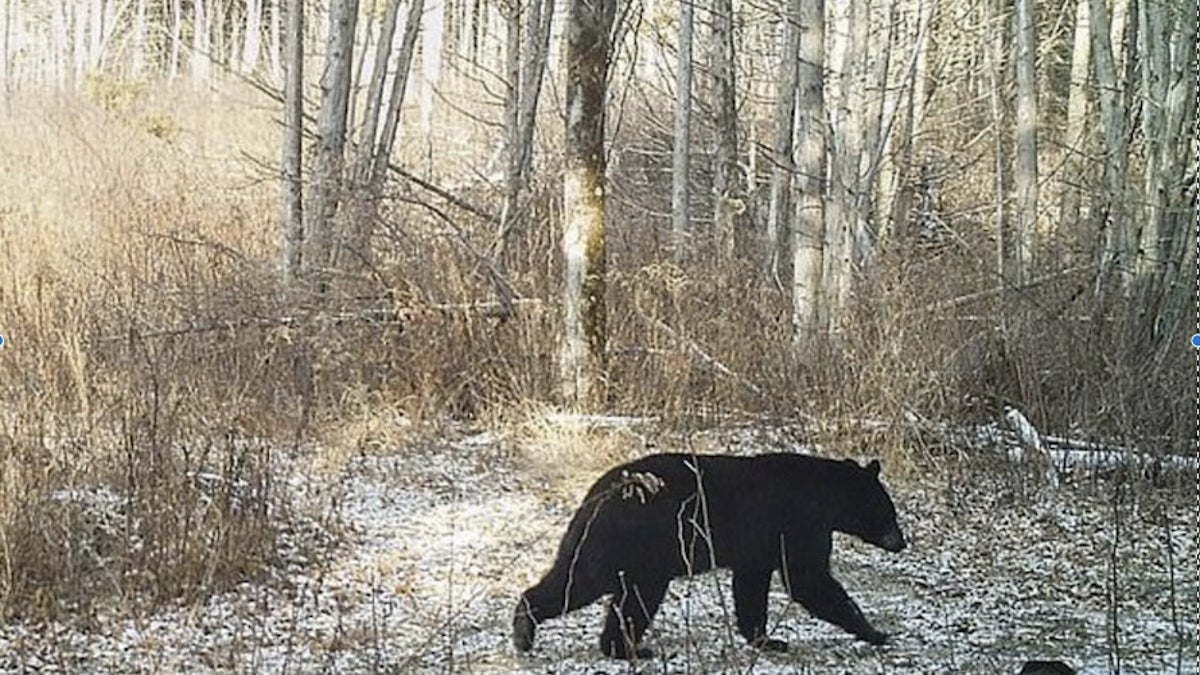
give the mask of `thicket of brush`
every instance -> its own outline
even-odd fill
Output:
[[[65,613],[136,609],[146,602],[202,596],[261,573],[279,557],[278,541],[294,526],[291,500],[277,461],[333,428],[350,401],[376,400],[417,420],[496,418],[508,407],[556,401],[559,311],[558,192],[551,165],[542,169],[536,198],[505,264],[518,297],[534,299],[503,320],[479,308],[495,295],[480,258],[495,229],[410,187],[398,186],[382,210],[377,263],[361,297],[283,304],[278,279],[277,193],[270,165],[278,136],[268,114],[229,97],[212,107],[183,94],[177,99],[106,106],[80,99],[44,101],[13,113],[0,128],[0,311],[0,492],[0,616],[49,617]],[[610,407],[613,412],[659,416],[668,427],[713,424],[730,415],[780,420],[901,420],[907,412],[953,423],[994,416],[1001,402],[1018,403],[1042,429],[1114,439],[1152,439],[1160,449],[1182,449],[1195,429],[1194,359],[1185,342],[1143,353],[1129,350],[1128,331],[1117,321],[1090,322],[1091,277],[1070,277],[1021,292],[1020,312],[1001,306],[999,294],[944,310],[939,303],[996,287],[988,228],[968,221],[988,199],[946,176],[942,216],[958,236],[935,250],[912,240],[882,249],[876,276],[862,283],[836,341],[796,346],[791,338],[788,296],[763,277],[757,256],[724,268],[699,255],[677,265],[666,247],[668,160],[665,153],[642,168],[616,164],[610,223]],[[613,150],[662,142],[629,114]],[[497,208],[498,190],[482,187],[466,194],[486,208]],[[881,441],[903,455],[904,424]],[[708,206],[700,195],[695,204],[700,232]],[[1047,255],[1038,274],[1060,266]],[[1108,316],[1127,316],[1118,302]],[[696,194],[706,194],[699,171]]]

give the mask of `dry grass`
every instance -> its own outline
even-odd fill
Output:
[[[97,81],[91,99],[34,100],[0,125],[0,335],[8,340],[0,360],[0,411],[0,614],[48,616],[107,603],[130,609],[147,599],[199,596],[256,575],[272,563],[277,539],[288,527],[288,495],[278,477],[280,450],[313,446],[311,471],[337,473],[356,455],[391,451],[451,417],[499,430],[533,473],[569,502],[601,471],[649,448],[637,428],[564,423],[547,415],[557,402],[558,194],[548,165],[506,265],[516,294],[535,301],[503,321],[473,307],[495,295],[477,252],[488,250],[494,227],[397,185],[380,217],[377,264],[358,297],[332,298],[320,307],[282,305],[275,272],[278,241],[274,176],[246,156],[274,162],[277,134],[266,111],[233,88],[212,95]],[[657,418],[665,428],[689,432],[735,421],[805,421],[815,442],[848,454],[885,457],[894,476],[918,449],[903,421],[911,414],[952,422],[995,415],[1001,402],[1017,402],[1043,431],[1087,430],[1099,436],[1154,437],[1170,448],[1189,439],[1194,410],[1189,353],[1131,354],[1120,327],[1083,329],[1087,295],[1068,283],[1028,291],[1021,319],[994,326],[1005,308],[990,300],[942,311],[936,303],[996,286],[981,251],[990,251],[986,228],[962,226],[960,242],[938,253],[898,245],[880,252],[878,274],[862,287],[835,344],[793,345],[787,296],[760,278],[756,259],[715,268],[707,258],[674,264],[665,244],[666,155],[661,166],[622,165],[615,173],[609,246],[610,411]],[[480,151],[461,140],[487,137],[478,128],[458,137],[429,175],[459,177]],[[661,148],[655,127],[628,113],[618,143]],[[481,183],[460,192],[498,212],[499,191]],[[956,203],[987,204],[982,180],[955,194]],[[705,214],[705,176],[699,171],[694,208]],[[364,306],[391,315],[393,321],[362,320]]]

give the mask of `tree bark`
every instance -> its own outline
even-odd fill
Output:
[[[571,0],[568,22],[566,65],[566,136],[564,182],[564,328],[561,373],[564,401],[574,408],[599,410],[606,401],[606,377],[607,367],[605,201],[605,106],[610,45],[609,38],[616,10],[616,0]]]
[[[690,157],[692,102],[694,15],[694,0],[681,0],[680,5],[678,41],[678,61],[676,73],[676,89],[672,157],[672,179],[671,202],[673,255],[678,263],[687,257],[688,238],[690,229]]]
[[[319,292],[327,290],[333,265],[344,243],[335,231],[335,216],[342,198],[344,153],[346,139],[348,103],[353,59],[353,45],[357,15],[358,0],[335,0],[330,7],[326,60],[321,82],[322,97],[318,123],[318,144],[309,203],[305,210],[305,248],[303,259],[305,274],[314,281]]]
[[[1008,22],[1005,12],[1005,0],[985,0],[986,23],[991,27],[992,40],[986,51],[990,81],[989,92],[989,104],[992,122],[995,214],[997,269],[1000,274],[1000,287],[1005,289],[1005,282],[1014,276],[1012,251],[1015,245],[1009,214],[1008,201],[1009,180],[1011,165],[1011,143],[1006,131],[1008,120],[1007,108],[1003,93],[1005,79],[1005,58],[1008,42],[1006,38]]]
[[[1087,0],[1076,0],[1073,42],[1064,144],[1066,156],[1061,176],[1061,198],[1058,222],[1059,236],[1065,235],[1064,228],[1070,228],[1076,232],[1075,224],[1079,220],[1080,204],[1080,185],[1083,181],[1087,155],[1086,144],[1086,133],[1088,118],[1088,77],[1091,67],[1090,13]]]
[[[284,237],[283,277],[285,288],[293,288],[301,273],[304,232],[303,225],[302,186],[303,91],[304,17],[303,0],[288,0],[288,10],[286,70],[284,109],[284,126],[281,163],[283,170],[280,206]]]
[[[736,70],[733,24],[733,0],[714,0],[713,31],[713,87],[716,136],[713,157],[713,186],[715,239],[719,257],[724,260],[731,260],[736,256],[737,240],[737,217],[743,208],[738,173],[737,111],[735,74]]]
[[[1126,116],[1118,87],[1118,72],[1110,36],[1110,23],[1106,0],[1089,0],[1090,25],[1093,46],[1097,96],[1104,133],[1103,146],[1102,189],[1093,202],[1091,217],[1093,224],[1091,230],[1097,238],[1097,255],[1101,264],[1101,280],[1096,285],[1095,301],[1096,311],[1101,312],[1106,303],[1107,279],[1128,263],[1128,247],[1130,240],[1124,210],[1127,152]]]
[[[171,43],[168,67],[168,79],[173,81],[178,76],[180,57],[182,49],[182,31],[183,27],[182,0],[170,0],[171,13],[170,36]]]
[[[800,18],[805,0],[789,0],[782,19],[783,28],[782,45],[775,112],[775,132],[766,235],[767,243],[767,278],[782,287],[781,272],[781,260],[785,260],[789,249],[780,233],[791,231],[791,220],[786,216],[790,203],[788,196],[792,191],[794,167],[793,158],[793,136],[795,124],[801,28]]]
[[[257,70],[261,51],[262,16],[263,10],[262,0],[246,0],[245,13],[245,24],[240,64],[240,72],[245,75],[252,75]]]
[[[279,82],[282,71],[282,53],[283,49],[281,37],[282,27],[281,15],[282,11],[281,6],[282,0],[270,0],[270,21],[268,29],[269,51],[268,58],[268,64],[271,81],[274,83]]]
[[[793,326],[797,341],[811,341],[825,326],[827,315],[821,304],[824,266],[826,173],[827,135],[826,128],[824,86],[825,49],[824,0],[807,0],[801,4],[799,19],[801,29],[797,81],[799,103],[797,113],[797,179],[798,190],[793,199],[795,214],[792,233],[793,271]]]
[[[1018,285],[1023,284],[1032,263],[1034,237],[1037,231],[1038,211],[1038,182],[1039,176],[1037,150],[1037,91],[1036,68],[1037,48],[1035,22],[1034,0],[1016,0],[1016,104],[1015,151],[1013,172],[1016,202],[1014,265],[1012,282]]]

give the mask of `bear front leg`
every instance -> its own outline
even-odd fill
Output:
[[[788,647],[787,642],[768,638],[766,634],[768,595],[772,570],[754,571],[735,569],[733,576],[733,591],[736,615],[739,633],[753,646],[767,651],[784,652]]]
[[[635,582],[622,578],[618,589],[613,594],[608,607],[605,624],[601,637],[601,650],[606,656],[626,660],[650,658],[653,654],[652,650],[640,646],[641,640],[663,599],[667,589],[668,581]]]
[[[877,630],[867,621],[860,609],[848,595],[840,583],[826,571],[821,573],[810,573],[797,580],[793,575],[792,582],[792,598],[803,605],[813,616],[838,626],[865,641],[877,646],[886,643],[888,635]]]
[[[585,575],[572,579],[556,566],[536,585],[525,591],[521,596],[514,611],[512,637],[514,646],[518,651],[527,652],[533,647],[537,624],[596,601],[606,589],[601,588]]]

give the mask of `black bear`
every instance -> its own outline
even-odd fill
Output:
[[[651,652],[638,645],[663,599],[671,579],[717,568],[731,568],[738,631],[752,645],[774,651],[786,651],[787,643],[766,638],[767,601],[772,572],[779,569],[790,595],[814,616],[834,624],[872,644],[881,645],[888,637],[871,625],[828,568],[834,530],[849,534],[889,551],[897,552],[906,547],[892,500],[879,481],[880,463],[873,460],[863,468],[852,460],[840,461],[787,453],[747,457],[677,454],[651,455],[608,471],[592,486],[572,520],[560,544],[554,565],[536,585],[523,592],[513,618],[513,643],[519,652],[532,649],[537,624],[612,594],[600,645],[606,655],[618,658],[646,658]]]

